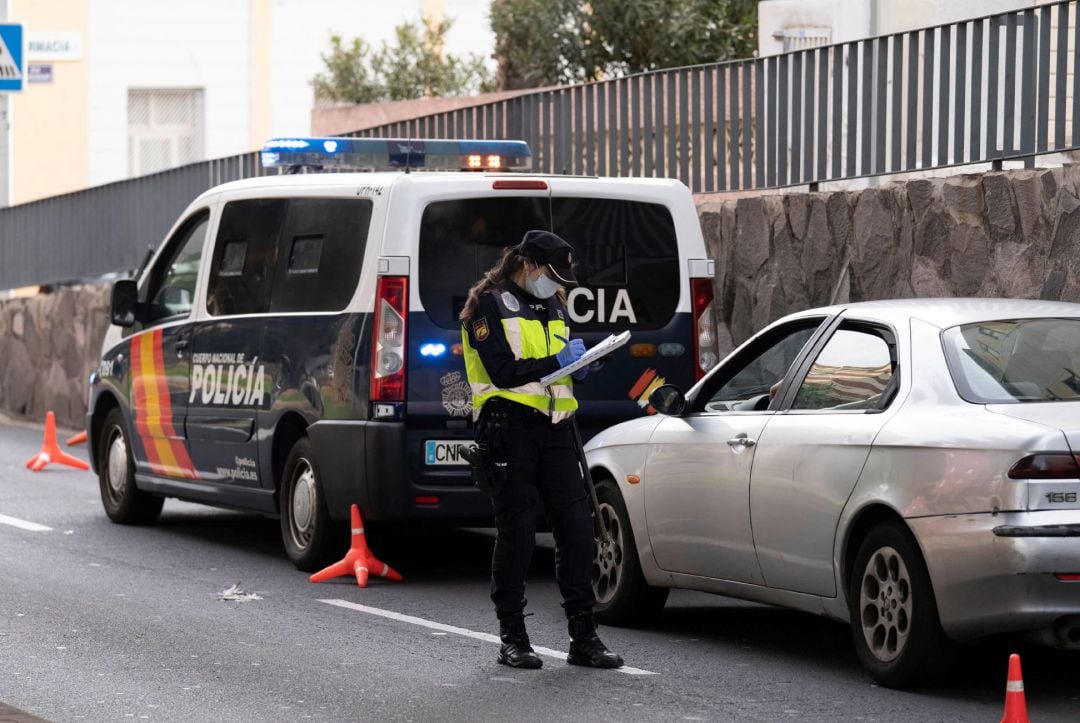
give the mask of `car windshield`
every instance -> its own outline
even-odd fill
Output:
[[[1080,395],[1080,319],[1038,319],[987,321],[950,328],[944,332],[943,339],[952,377],[961,396],[967,401],[977,403],[1011,403],[1078,400]]]

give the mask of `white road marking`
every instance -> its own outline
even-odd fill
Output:
[[[0,524],[5,524],[32,532],[51,531],[52,528],[32,522],[26,521],[0,514]]]
[[[463,636],[496,644],[501,644],[499,637],[492,634],[478,632],[463,628],[436,622],[413,616],[338,599],[322,599],[318,602],[353,610],[448,633],[452,633]],[[540,655],[565,661],[568,653],[540,646],[533,646],[534,651]],[[628,666],[624,666],[613,671],[631,675],[655,675],[654,672]]]

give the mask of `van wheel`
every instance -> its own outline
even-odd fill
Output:
[[[635,625],[645,623],[657,617],[663,608],[669,593],[668,588],[650,586],[646,581],[641,570],[633,533],[627,511],[616,483],[611,480],[602,480],[595,484],[602,523],[607,529],[612,543],[607,547],[601,540],[597,540],[592,575],[593,588],[596,599],[594,614],[601,623],[613,625]]]
[[[119,408],[114,408],[106,415],[101,435],[98,440],[99,478],[100,494],[106,514],[114,522],[122,524],[147,524],[155,522],[161,513],[164,498],[139,490],[136,485],[134,476],[135,466],[122,413]]]
[[[956,645],[944,633],[941,627],[929,574],[916,542],[905,526],[894,520],[875,527],[860,544],[849,584],[849,605],[854,645],[861,663],[878,683],[887,687],[905,687],[937,682],[950,671],[956,652]]]
[[[326,508],[318,465],[313,454],[308,437],[301,437],[292,447],[285,463],[279,496],[280,527],[285,549],[289,558],[298,569],[309,572],[317,570],[326,564],[341,540],[333,540],[340,527],[332,524]]]

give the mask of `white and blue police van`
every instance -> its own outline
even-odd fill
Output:
[[[473,439],[471,397],[463,363],[459,315],[471,285],[529,229],[550,229],[573,245],[579,286],[569,290],[570,331],[590,345],[615,331],[631,330],[633,339],[574,391],[582,404],[578,417],[584,439],[614,423],[649,413],[648,395],[664,382],[687,388],[716,362],[712,275],[691,193],[677,180],[532,175],[530,148],[519,141],[430,141],[353,138],[291,138],[271,141],[263,148],[263,165],[283,172],[213,187],[190,203],[138,278],[115,282],[110,326],[92,382],[87,419],[91,457],[107,516],[119,523],[153,523],[166,496],[279,517],[286,554],[300,569],[313,570],[340,550],[351,503],[359,504],[367,521],[491,525],[490,500],[474,486],[457,446]],[[290,169],[315,167],[333,173],[284,173]]]

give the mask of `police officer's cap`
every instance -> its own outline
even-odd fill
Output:
[[[552,232],[540,229],[527,231],[517,248],[517,252],[539,264],[545,264],[549,266],[557,280],[565,284],[576,284],[577,280],[573,273],[571,256],[572,248],[568,242]]]

